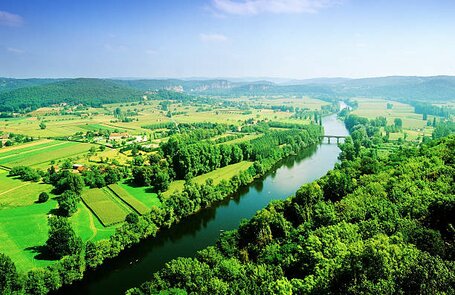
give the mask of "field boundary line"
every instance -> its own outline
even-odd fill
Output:
[[[27,183],[26,183],[22,185],[15,187],[6,191],[0,193],[0,196],[10,192],[28,185],[30,185],[30,182],[29,182]]]
[[[99,218],[92,208],[88,205],[84,199],[84,198],[81,197],[81,199],[83,203],[88,209],[92,214],[90,215],[94,215],[105,228],[106,226],[106,228],[110,226],[109,224],[109,226],[104,223],[101,219],[102,218]]]
[[[12,157],[17,156],[22,154],[26,154],[37,151],[49,148],[49,147],[53,147],[58,146],[65,144],[65,142],[58,142],[58,143],[48,146],[42,147],[35,149],[34,149],[27,151],[20,152],[20,149],[18,149],[18,153],[13,154],[9,155],[3,156],[0,155],[0,160],[3,160]]]
[[[111,191],[109,192],[111,192],[118,198],[126,205],[132,209],[132,210],[140,215],[144,215],[140,212],[133,206],[125,200],[118,194],[109,186],[106,187]],[[142,204],[146,207],[148,207],[147,206],[138,200],[137,201]]]

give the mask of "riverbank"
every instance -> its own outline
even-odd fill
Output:
[[[145,240],[129,249],[124,250],[119,256],[108,261],[94,271],[88,271],[82,281],[61,289],[57,294],[98,294],[102,293],[121,294],[128,289],[138,285],[150,278],[150,274],[160,269],[168,261],[181,256],[190,257],[198,251],[215,242],[222,231],[237,228],[243,218],[250,218],[258,210],[264,207],[272,200],[285,198],[294,193],[301,185],[315,180],[326,174],[336,163],[339,150],[335,144],[323,144],[303,151],[297,156],[281,161],[280,167],[274,167],[270,172],[247,187],[243,188],[231,198],[213,204],[211,208],[206,208],[174,225],[169,229],[160,230],[155,237]],[[324,128],[329,128],[333,134],[344,135],[348,134],[342,122],[337,120],[335,115],[324,120]]]

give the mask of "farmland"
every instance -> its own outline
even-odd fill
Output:
[[[48,167],[51,161],[57,161],[71,157],[74,157],[87,152],[94,145],[82,143],[55,141],[50,141],[40,145],[30,146],[23,149],[15,149],[11,151],[5,150],[5,152],[0,153],[0,164],[9,167],[20,166],[24,165],[32,167],[43,168]]]
[[[11,207],[29,206],[34,204],[37,200],[40,193],[44,191],[49,192],[52,188],[52,186],[47,184],[31,182],[24,182],[18,179],[7,176],[7,172],[4,170],[0,170],[0,210]]]
[[[126,203],[139,214],[145,214],[149,212],[149,208],[144,204],[131,195],[124,189],[120,186],[116,184],[112,184],[107,187],[114,193],[114,194],[124,202]]]
[[[239,171],[243,171],[249,168],[253,164],[252,162],[242,161],[242,162],[234,164],[221,168],[219,168],[213,171],[193,178],[192,181],[198,184],[205,184],[208,179],[212,179],[214,186],[218,184],[223,180],[230,180],[233,176],[238,175]],[[178,181],[173,181],[170,185],[169,189],[162,194],[166,197],[170,196],[174,192],[183,190],[185,182],[184,180],[176,180]]]
[[[91,209],[101,222],[105,226],[109,226],[124,221],[126,215],[130,212],[129,208],[118,199],[113,193],[106,189],[91,189],[85,191],[82,196],[82,199],[87,206]]]
[[[431,136],[433,129],[431,126],[427,126],[427,121],[422,119],[422,115],[415,113],[413,107],[407,104],[394,101],[389,101],[381,99],[357,98],[355,99],[358,103],[358,108],[353,113],[360,116],[372,119],[381,116],[386,117],[388,126],[394,124],[394,119],[400,118],[403,122],[404,133],[394,133],[390,134],[390,139],[395,140],[404,136],[406,132],[409,140],[414,140],[423,135],[427,136]],[[427,120],[432,121],[434,117],[429,115]],[[391,104],[392,108],[387,110],[387,104]]]

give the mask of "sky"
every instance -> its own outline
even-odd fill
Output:
[[[32,77],[102,77],[169,78],[265,77],[301,79],[320,77],[349,77],[353,78],[398,75],[428,76],[435,75],[455,75],[455,0],[182,0],[0,0],[0,76],[21,78]]]

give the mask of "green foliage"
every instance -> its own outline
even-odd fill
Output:
[[[80,79],[73,79],[60,81],[37,86],[25,87],[8,92],[0,93],[1,111],[7,112],[25,110],[33,110],[38,108],[55,104],[66,103],[74,105],[80,103],[91,106],[99,106],[102,104],[137,100],[140,98],[141,92],[130,88],[124,87],[110,81],[99,79],[88,79],[82,78]]]
[[[21,179],[25,181],[31,181],[38,182],[41,178],[41,176],[39,172],[35,169],[29,167],[23,166],[17,166],[12,168],[9,172],[9,176],[17,176]]]
[[[44,203],[48,201],[49,197],[49,196],[47,192],[42,192],[39,194],[38,201],[40,203]]]
[[[75,193],[74,191],[70,190],[66,190],[59,196],[57,200],[58,200],[59,208],[63,216],[70,216],[74,214],[77,210],[78,208],[78,204],[80,201],[80,196]]]
[[[20,283],[19,276],[17,272],[16,267],[13,261],[9,257],[2,253],[0,253],[0,294],[12,294],[20,289]]]
[[[77,254],[81,252],[82,248],[82,240],[77,236],[72,228],[70,222],[66,218],[55,216],[49,218],[48,222],[49,224],[49,237],[46,243],[46,247],[49,254],[54,258],[59,259],[64,256]]]
[[[57,175],[55,184],[54,184],[58,192],[64,192],[68,190],[73,192],[79,196],[82,192],[84,188],[85,184],[83,179],[79,174],[70,172],[71,171],[64,171]]]
[[[453,181],[455,174],[455,140],[454,136],[420,147],[402,148],[379,157],[370,146],[371,136],[367,132],[369,121],[365,125],[353,124],[352,128],[360,131],[354,137],[354,143],[349,141],[341,146],[344,152],[348,150],[343,146],[358,143],[357,152],[345,157],[341,163],[326,176],[314,183],[305,185],[297,191],[295,196],[286,200],[273,202],[266,208],[259,211],[251,220],[242,222],[238,230],[223,233],[215,247],[210,247],[199,252],[196,258],[181,258],[172,261],[139,288],[131,289],[129,294],[157,294],[175,288],[191,293],[204,294],[423,294],[453,294],[455,281],[453,214],[455,214],[455,185]],[[183,201],[201,199],[200,189],[194,191],[188,183],[185,195],[173,197],[168,203],[177,215],[187,210],[194,210],[198,205]]]

